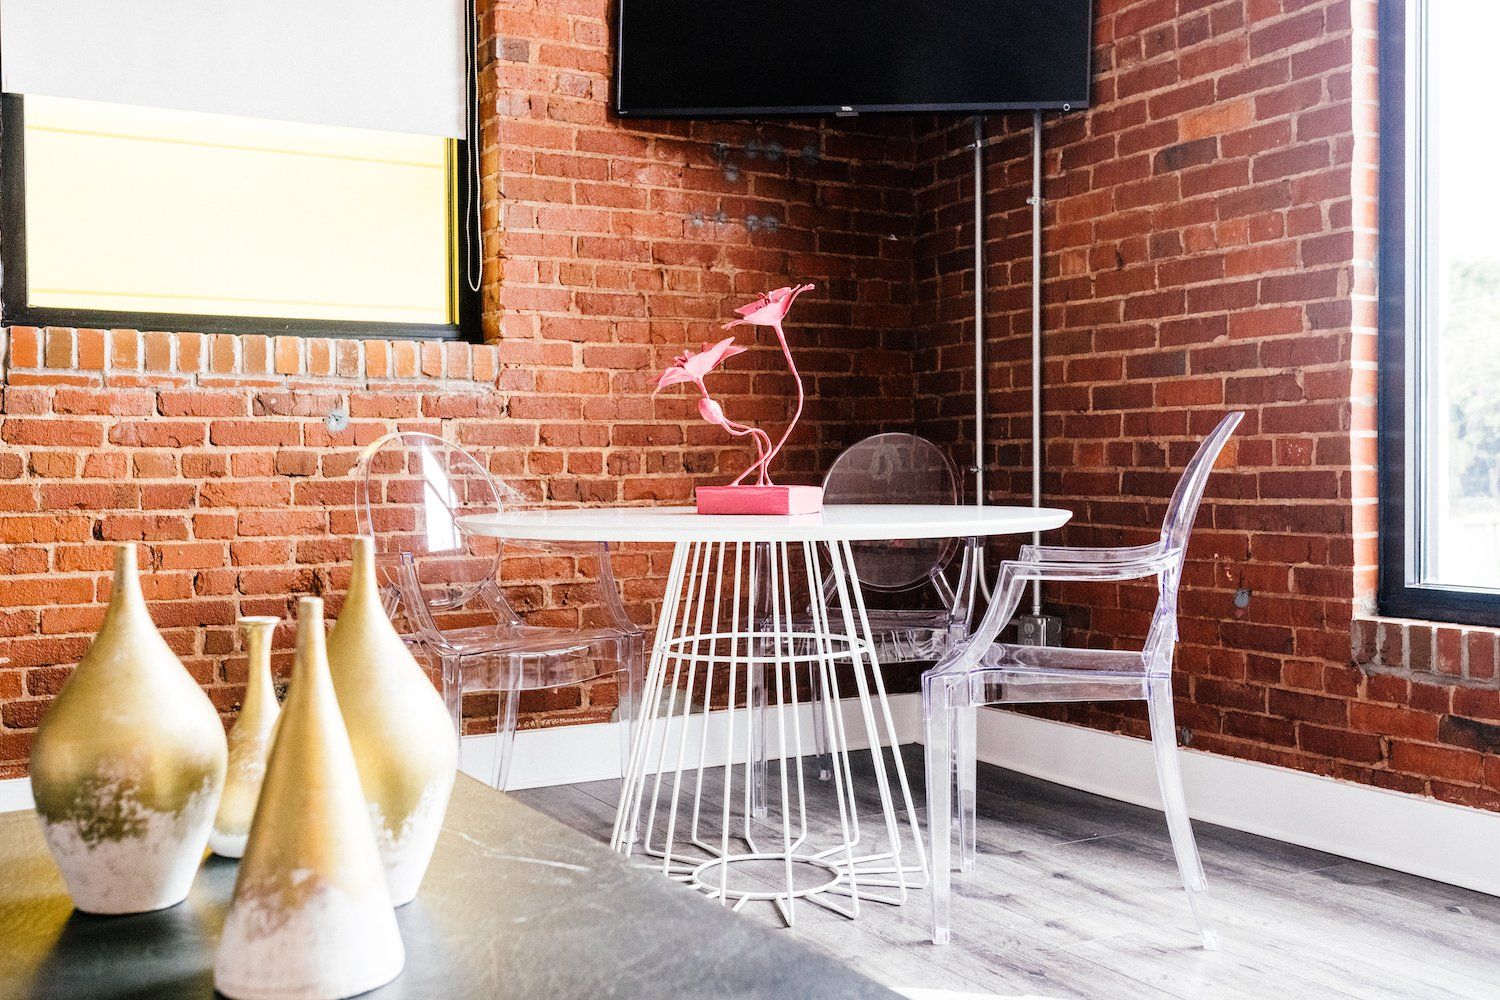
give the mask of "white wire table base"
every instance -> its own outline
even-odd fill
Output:
[[[770,901],[790,927],[800,900],[856,919],[862,901],[902,904],[910,889],[928,885],[925,850],[848,542],[679,542],[674,551],[660,626],[647,671],[641,717],[627,763],[611,846],[624,854],[645,856],[667,876],[692,885],[736,911],[751,901]],[[854,761],[868,753],[878,796],[878,809],[856,789]],[[827,750],[832,765],[826,782],[805,775],[801,760],[817,743]],[[833,799],[839,823],[810,824],[808,802]],[[851,676],[858,708],[846,717],[841,696]]]

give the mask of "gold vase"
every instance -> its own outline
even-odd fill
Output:
[[[443,700],[392,625],[381,602],[375,574],[373,539],[364,536],[354,541],[351,583],[342,611],[328,638],[333,681],[354,752],[378,845],[384,861],[393,902],[399,907],[414,899],[433,852],[456,773],[458,745],[452,722]]]
[[[215,961],[214,986],[232,1000],[333,1000],[377,988],[398,976],[404,964],[404,950],[361,790],[353,755],[329,675],[321,599],[304,597],[299,603],[296,661]]]
[[[274,728],[280,711],[272,681],[270,656],[273,632],[280,621],[275,616],[241,617],[237,622],[245,637],[248,659],[246,689],[237,719],[228,736],[228,769],[224,788],[209,839],[209,847],[216,855],[239,859],[243,854],[263,779]]]
[[[186,897],[202,859],[226,769],[225,729],[213,705],[155,629],[139,585],[134,544],[116,545],[111,598],[98,634],[39,725],[33,745],[29,779],[48,845],[76,906],[87,913],[112,914],[145,912],[175,905]]]

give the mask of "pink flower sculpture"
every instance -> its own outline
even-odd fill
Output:
[[[697,407],[704,420],[723,428],[735,437],[749,436],[756,446],[757,458],[731,485],[738,486],[752,473],[756,473],[756,486],[770,486],[769,466],[788,438],[800,417],[804,403],[804,389],[781,326],[795,297],[815,287],[811,284],[776,289],[735,310],[740,318],[723,325],[726,330],[739,325],[769,326],[774,330],[797,387],[797,406],[791,421],[774,447],[765,432],[728,419],[719,403],[710,396],[704,381],[708,373],[733,356],[745,352],[747,348],[735,346],[733,336],[712,345],[704,344],[701,353],[685,351],[660,375],[655,392],[676,384],[693,383],[702,394]]]

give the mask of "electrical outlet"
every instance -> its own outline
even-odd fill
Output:
[[[1058,616],[1040,615],[1016,615],[1015,620],[1017,627],[1017,641],[1019,645],[1059,647],[1061,636],[1061,620]]]

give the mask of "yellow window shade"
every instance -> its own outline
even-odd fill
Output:
[[[24,135],[27,287],[29,306],[134,312],[434,324],[455,322],[447,139],[32,96],[24,101]]]

